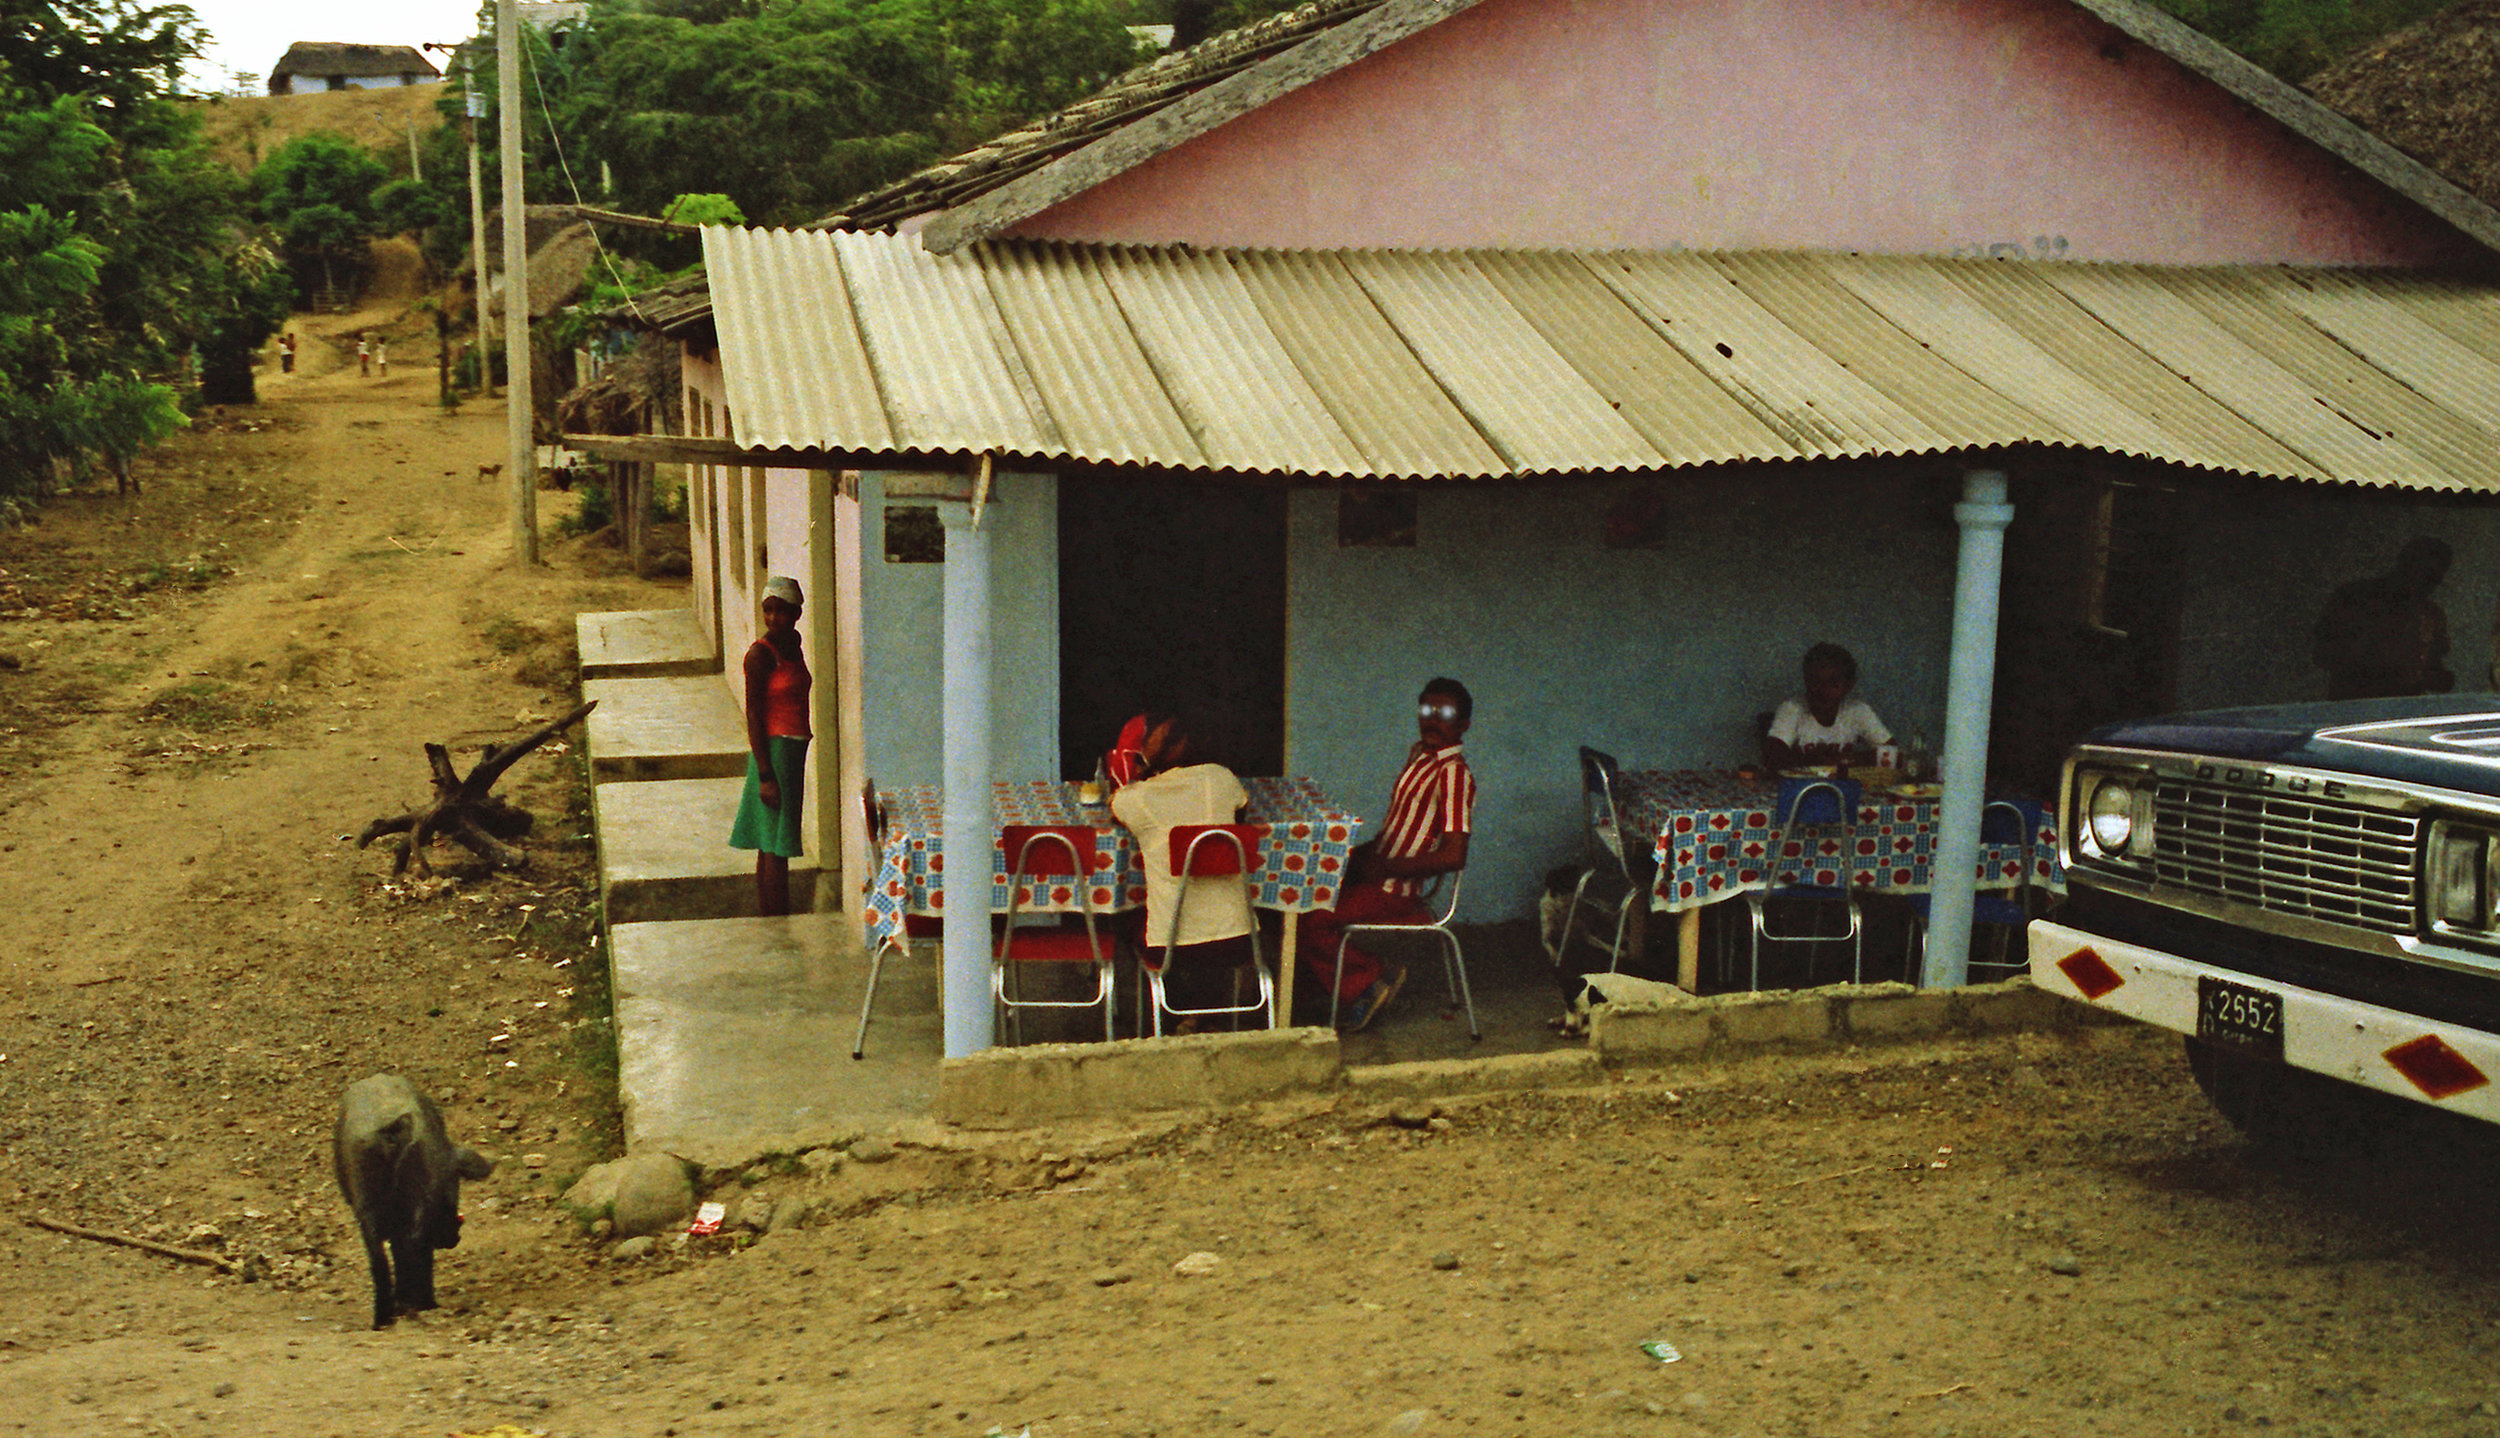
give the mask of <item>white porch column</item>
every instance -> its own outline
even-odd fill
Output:
[[[2015,513],[2007,498],[2007,477],[1999,470],[1971,470],[1964,475],[1964,498],[1954,509],[1961,532],[1949,668],[1942,773],[1943,786],[1925,955],[1920,981],[1923,987],[1953,987],[1966,983],[1985,790],[2005,530]]]
[[[941,880],[944,914],[941,981],[945,1056],[962,1058],[993,1044],[993,1006],[989,989],[989,844],[995,822],[992,792],[992,637],[990,535],[970,503],[950,502],[937,505],[945,530],[942,680],[943,792],[946,867]]]

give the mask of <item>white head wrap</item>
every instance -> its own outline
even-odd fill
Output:
[[[803,607],[804,602],[799,584],[792,578],[776,576],[768,579],[764,587],[764,597],[777,598],[795,607]]]

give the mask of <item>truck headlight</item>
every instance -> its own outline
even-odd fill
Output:
[[[2104,777],[2085,781],[2083,806],[2084,834],[2091,839],[2093,853],[2104,859],[2123,859],[2128,857],[2127,846],[2135,841],[2135,822],[2138,805],[2135,787],[2124,779]]]
[[[2427,864],[2427,897],[2435,929],[2489,934],[2500,927],[2500,893],[2495,890],[2495,864],[2500,862],[2500,837],[2491,830],[2447,821],[2432,824]]]

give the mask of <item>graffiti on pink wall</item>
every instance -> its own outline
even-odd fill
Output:
[[[2455,233],[2210,83],[2062,0],[1490,0],[1211,131],[1026,221],[1016,234],[1120,242],[1258,246],[1498,246],[1817,249],[2179,263],[2440,264],[2474,253]]]

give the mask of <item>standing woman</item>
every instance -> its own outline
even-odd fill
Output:
[[[789,860],[803,853],[802,820],[805,757],[810,739],[809,708],[811,680],[797,627],[804,603],[799,585],[785,576],[768,579],[761,607],[765,633],[748,649],[743,662],[750,764],[730,842],[734,848],[757,850],[757,892],[760,913],[771,917],[790,913]]]

